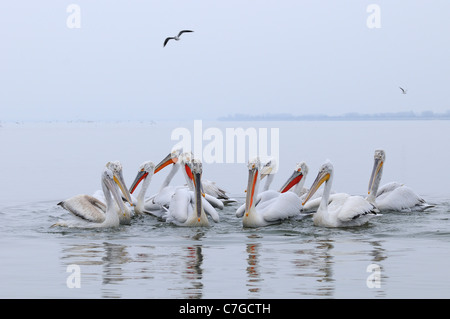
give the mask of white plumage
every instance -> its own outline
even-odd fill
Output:
[[[313,216],[314,225],[326,227],[349,227],[362,225],[366,223],[372,218],[379,215],[379,211],[376,207],[361,196],[353,196],[343,193],[334,194],[333,201],[329,201],[333,177],[333,165],[328,161],[322,165],[322,166],[303,203],[303,206],[305,204],[323,183],[325,183],[323,194],[320,200],[320,204]]]
[[[374,164],[369,183],[369,187],[367,199],[369,202],[374,203],[381,212],[386,212],[391,211],[402,212],[423,211],[435,206],[429,204],[409,187],[403,184],[396,182],[388,183],[379,188],[385,161],[385,154],[384,150],[376,150],[374,156]]]
[[[241,206],[236,212],[236,216],[243,218],[242,222],[244,227],[261,227],[281,222],[281,221],[298,215],[301,207],[301,202],[299,198],[295,193],[291,192],[280,193],[272,190],[264,191],[258,195],[258,189],[261,178],[261,165],[259,159],[257,158],[248,162],[249,176],[247,190],[246,200],[243,211]]]
[[[53,226],[77,227],[86,228],[115,227],[120,225],[120,215],[125,213],[125,206],[119,193],[118,185],[122,189],[124,185],[119,185],[120,182],[114,178],[113,172],[107,168],[105,168],[102,174],[102,187],[106,205],[93,197],[88,195],[78,195],[58,203],[62,207],[67,210],[80,219],[75,221],[62,221],[55,224]],[[118,212],[116,208],[117,206],[121,209]]]
[[[202,190],[201,182],[202,166],[201,162],[195,159],[183,160],[183,172],[186,172],[186,176],[191,180],[194,186],[194,191],[184,187],[177,188],[171,199],[166,215],[164,217],[167,222],[180,226],[210,226],[206,213],[211,216],[214,222],[219,222],[219,215],[209,202],[204,198]]]

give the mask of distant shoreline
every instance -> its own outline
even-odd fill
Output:
[[[395,121],[428,120],[450,120],[450,111],[443,113],[435,113],[429,111],[418,114],[411,112],[389,113],[369,114],[349,113],[341,115],[333,116],[319,114],[317,115],[302,115],[298,116],[290,114],[267,114],[259,115],[237,114],[220,117],[216,120],[221,121]]]
[[[347,121],[437,121],[446,121],[450,120],[450,111],[443,113],[434,113],[429,111],[418,114],[411,112],[390,113],[368,114],[348,113],[346,114],[333,116],[320,114],[316,115],[302,115],[298,116],[290,114],[263,114],[257,115],[241,114],[237,114],[219,117],[215,119],[205,119],[205,121],[234,122],[270,122],[279,121],[277,122],[326,121],[332,122]],[[78,119],[76,120],[10,120],[0,121],[0,128],[6,126],[11,126],[27,124],[79,124],[83,125],[98,124],[125,124],[148,125],[155,125],[159,123],[187,121],[192,121],[195,119],[171,119],[139,120],[127,120],[123,119],[117,120],[88,120]]]

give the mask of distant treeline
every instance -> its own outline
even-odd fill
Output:
[[[342,115],[326,115],[322,114],[310,115],[295,115],[287,113],[267,114],[252,115],[246,114],[236,114],[217,118],[221,121],[336,121],[343,120],[341,121],[359,120],[450,120],[450,109],[444,113],[435,113],[431,111],[426,111],[419,113],[415,113],[411,111],[407,112],[386,113],[362,114],[354,112],[352,113],[346,113]]]

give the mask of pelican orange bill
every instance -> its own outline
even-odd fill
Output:
[[[169,154],[159,163],[155,166],[154,174],[155,172],[155,174],[161,170],[168,165],[177,163],[178,159],[178,157],[173,157],[171,152],[171,154]]]

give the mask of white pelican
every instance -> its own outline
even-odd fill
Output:
[[[156,205],[149,201],[145,202],[145,195],[155,171],[155,166],[153,162],[149,161],[143,163],[142,163],[136,176],[135,179],[130,188],[130,193],[132,193],[136,188],[138,184],[142,181],[141,188],[136,198],[136,203],[134,208],[135,212],[139,213],[146,213],[154,215],[161,218],[161,214],[155,213],[160,211],[154,209]]]
[[[120,183],[124,188],[122,191],[124,201],[128,202],[132,207],[136,201],[132,199],[130,193],[126,187],[126,184],[124,180],[122,170],[123,172],[122,164],[118,161],[109,161],[105,166],[113,172],[114,177],[120,181]],[[120,214],[120,218],[121,224],[129,224],[133,215],[133,211],[127,206],[125,206],[125,213]],[[105,197],[103,191],[99,190],[94,193],[93,197],[94,197],[104,203],[105,203]],[[119,211],[119,207],[116,206],[116,210]]]
[[[150,182],[148,179],[168,165],[173,164],[171,170],[163,182],[158,193],[153,195],[149,198],[145,198],[145,193],[148,187],[141,187],[141,190],[138,196],[142,197],[142,202],[137,210],[141,210],[157,217],[162,217],[166,212],[170,202],[171,198],[177,187],[169,185],[171,181],[179,169],[180,166],[178,160],[181,155],[181,149],[176,149],[170,153],[161,161],[155,166],[151,175],[140,172],[148,162],[143,163],[133,183],[130,188],[130,193],[132,194],[141,182],[149,184]]]
[[[305,180],[309,169],[305,162],[301,162],[297,163],[293,173],[292,174],[285,183],[280,189],[280,193],[282,193],[286,192],[290,190],[294,192],[297,196],[301,197],[302,195],[307,193],[308,190],[304,187]]]
[[[219,200],[224,204],[222,205],[228,205],[237,202],[237,200],[229,197],[224,189],[220,187],[214,182],[209,180],[203,179],[202,180],[203,191],[207,194]],[[220,203],[219,206],[221,206]]]
[[[269,190],[270,186],[272,183],[275,176],[275,174],[274,169],[275,169],[277,165],[275,161],[275,159],[271,158],[264,165],[260,164],[262,165],[261,170],[261,179],[262,181],[265,177],[266,178],[266,182],[263,187],[262,191],[266,191]]]
[[[334,194],[334,199],[329,204],[329,200],[333,178],[333,165],[327,160],[322,166],[305,199],[301,205],[304,205],[325,181],[325,184],[319,207],[313,216],[313,221],[316,226],[331,227],[340,227],[359,226],[365,224],[373,217],[378,215],[379,210],[376,207],[361,196],[353,196],[343,193]]]
[[[179,32],[177,36],[172,37],[168,37],[165,39],[163,47],[165,47],[169,40],[173,40],[171,39],[178,41],[180,40],[180,36],[184,33],[189,32],[194,32],[191,30],[183,30]]]
[[[183,154],[181,149],[177,149],[166,156],[155,168],[155,173],[168,165],[173,164],[172,169],[162,187],[158,195],[159,199],[155,198],[155,203],[159,204],[163,206],[167,205],[173,193],[178,187],[172,187],[168,188],[163,191],[163,187],[167,184],[168,185],[175,174],[178,170],[179,166],[183,166],[185,162],[190,162],[193,157],[191,152],[184,152]],[[214,182],[208,182],[202,181],[202,187],[206,200],[214,207],[220,209],[224,209],[224,200],[232,200],[225,194],[223,190],[219,189]],[[188,188],[193,192],[194,187],[192,179],[183,172]]]
[[[125,188],[110,169],[105,167],[101,177],[102,187],[106,203],[106,205],[94,197],[87,195],[78,195],[58,203],[62,207],[81,219],[82,220],[76,221],[59,222],[53,225],[54,226],[80,227],[87,228],[110,227],[114,227],[119,226],[120,222],[119,214],[116,209],[116,205],[120,208],[121,213],[125,213],[125,206],[121,196],[119,193],[117,186],[124,192]]]
[[[215,222],[219,222],[219,215],[211,205],[205,200],[203,196],[201,180],[202,170],[202,163],[195,159],[183,163],[183,169],[194,185],[194,190],[192,191],[185,187],[178,188],[173,195],[166,216],[166,221],[179,226],[210,226],[209,221],[206,215],[207,212]]]
[[[425,200],[419,196],[409,187],[399,183],[395,182],[388,183],[379,188],[379,185],[381,180],[385,158],[385,154],[384,150],[376,150],[374,156],[374,164],[369,183],[367,200],[370,202],[375,204],[379,210],[383,212],[390,211],[405,212],[418,211],[422,211],[435,206],[427,204]]]
[[[282,193],[284,193],[290,190],[299,197],[306,192],[303,186],[305,181],[305,178],[308,172],[308,168],[305,162],[301,162],[296,164],[296,168],[292,174],[278,192],[268,189],[271,182],[265,184],[264,190],[257,195],[255,206],[259,205],[259,203],[267,201],[279,196]],[[261,180],[263,180],[264,176],[273,177],[275,174],[271,174],[273,166],[268,161],[261,169]],[[240,218],[244,214],[246,206],[244,202],[236,211],[236,216]]]
[[[281,222],[282,220],[299,215],[301,204],[300,198],[292,192],[281,193],[274,191],[267,191],[263,192],[258,196],[258,189],[261,177],[261,164],[258,158],[249,161],[248,165],[249,173],[246,198],[245,207],[245,212],[243,215],[243,227],[257,227],[266,226]],[[237,216],[239,217],[239,213],[237,212]]]

